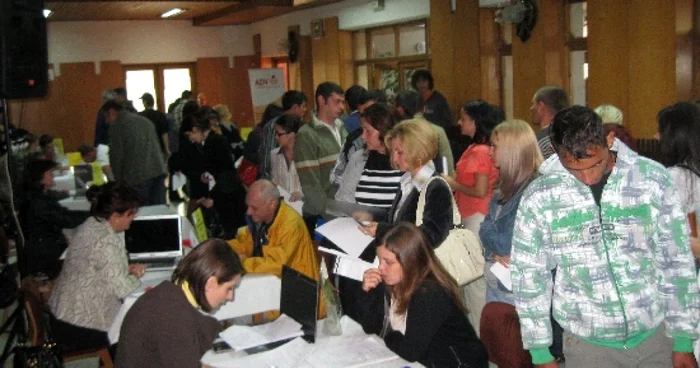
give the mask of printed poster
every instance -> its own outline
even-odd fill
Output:
[[[268,104],[273,103],[281,104],[281,98],[285,91],[285,83],[283,70],[278,68],[269,68],[265,69],[249,69],[249,80],[253,106],[253,110],[256,124],[262,119],[263,112]]]

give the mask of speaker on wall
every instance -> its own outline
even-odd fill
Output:
[[[48,57],[46,27],[46,21],[43,14],[44,0],[0,0],[0,97],[11,99],[42,97],[47,94],[48,86]]]

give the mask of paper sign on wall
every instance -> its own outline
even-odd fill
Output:
[[[285,91],[285,83],[283,70],[278,68],[271,68],[267,69],[249,69],[249,80],[255,120],[257,122],[261,120],[264,111],[267,105],[274,102],[279,103]]]

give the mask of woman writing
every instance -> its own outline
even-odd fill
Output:
[[[180,263],[174,271],[171,281],[163,282],[140,297],[126,315],[120,333],[120,341],[115,365],[120,368],[141,367],[201,367],[200,358],[210,348],[222,326],[212,317],[201,312],[212,313],[224,302],[233,300],[234,290],[244,272],[240,259],[232,249],[224,241],[217,239],[210,239],[195,247]]]
[[[139,278],[144,274],[145,266],[137,264],[129,265],[127,252],[123,238],[118,234],[128,229],[138,210],[140,202],[137,191],[111,182],[102,186],[92,186],[86,194],[91,203],[90,217],[78,228],[67,253],[63,268],[57,279],[49,300],[52,333],[57,342],[75,349],[87,349],[108,346],[107,333],[121,306],[121,300],[135,290],[140,284]]]
[[[408,223],[399,223],[386,233],[377,249],[380,268],[365,270],[362,287],[365,293],[361,296],[359,321],[366,333],[375,333],[383,338],[388,348],[407,361],[417,361],[427,367],[488,367],[488,360],[486,351],[464,314],[464,307],[459,297],[457,284],[439,263],[422,232],[415,225]]]
[[[272,176],[272,182],[279,186],[291,195],[290,202],[299,201],[302,197],[301,186],[293,159],[294,148],[296,140],[296,135],[302,123],[299,117],[289,114],[279,116],[275,123],[274,130],[274,137],[279,146],[271,151],[270,155]]]

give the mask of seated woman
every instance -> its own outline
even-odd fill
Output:
[[[486,351],[473,328],[466,318],[456,283],[440,264],[429,245],[425,236],[415,225],[403,222],[398,224],[386,233],[377,249],[380,268],[365,270],[362,287],[365,293],[361,296],[359,321],[366,333],[375,333],[383,338],[388,348],[407,361],[417,361],[427,367],[488,367],[488,359]]]
[[[140,297],[126,315],[121,329],[119,347],[117,353],[116,366],[122,368],[139,367],[201,367],[200,359],[211,346],[221,329],[220,323],[201,311],[211,313],[226,301],[233,300],[234,290],[244,272],[240,259],[232,249],[224,241],[217,239],[210,239],[195,247],[180,263],[174,271],[171,282],[163,282]]]
[[[78,228],[67,253],[63,268],[57,279],[49,300],[52,334],[58,343],[74,349],[84,349],[100,347],[109,345],[107,333],[121,306],[121,300],[135,290],[140,284],[139,278],[144,274],[144,265],[128,264],[128,257],[123,237],[119,233],[128,229],[138,210],[140,201],[137,192],[130,188],[112,183],[91,187],[86,194],[91,203],[91,216]]]
[[[280,116],[275,122],[274,131],[274,137],[279,146],[271,151],[270,155],[272,182],[286,191],[291,195],[290,202],[299,201],[302,197],[301,186],[293,159],[294,148],[296,139],[296,135],[302,124],[300,118],[294,115],[285,114]]]
[[[21,266],[26,268],[27,274],[42,272],[51,279],[55,278],[59,273],[61,266],[60,256],[68,246],[68,241],[63,233],[63,229],[71,229],[76,227],[88,218],[88,212],[68,210],[59,203],[57,198],[50,190],[54,183],[52,171],[58,166],[55,162],[47,160],[35,160],[28,162],[25,174],[25,182],[26,190],[22,199],[22,205],[20,213],[22,228],[26,239],[24,260],[21,260]]]

